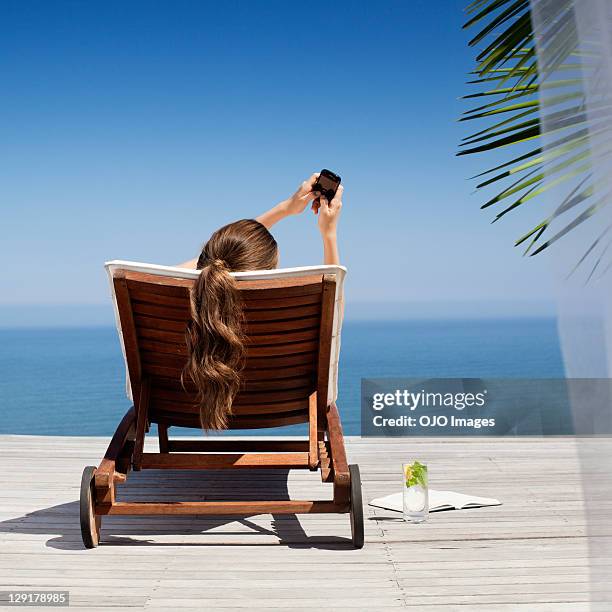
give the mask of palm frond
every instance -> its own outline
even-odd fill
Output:
[[[497,187],[496,192],[487,197],[480,207],[484,209],[509,201],[505,208],[495,214],[494,222],[545,193],[561,193],[560,203],[550,215],[515,241],[515,246],[528,244],[524,253],[533,256],[542,252],[589,219],[606,205],[608,194],[598,198],[591,174],[592,155],[606,156],[612,152],[594,148],[591,137],[611,128],[612,104],[591,105],[587,116],[580,70],[590,52],[578,48],[578,38],[571,0],[557,0],[547,3],[547,9],[540,17],[540,27],[546,33],[545,53],[536,54],[530,0],[475,0],[466,7],[468,18],[463,27],[475,31],[468,43],[472,47],[479,47],[468,84],[477,90],[462,96],[467,100],[484,100],[484,104],[465,110],[459,121],[480,123],[479,127],[461,140],[457,155],[488,154],[494,151],[510,151],[509,159],[475,175],[477,192]],[[597,254],[598,260],[592,265],[588,278],[592,278],[604,268],[601,259],[609,250],[610,243],[600,248],[609,229],[592,242],[578,263],[577,268]],[[574,216],[549,238],[549,233],[561,215]],[[544,130],[548,139],[545,146],[540,141]]]

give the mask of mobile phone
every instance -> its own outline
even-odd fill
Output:
[[[331,201],[335,195],[341,181],[341,177],[329,170],[323,169],[320,173],[318,178],[314,184],[313,191],[318,191],[329,201]]]

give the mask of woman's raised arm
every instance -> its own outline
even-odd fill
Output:
[[[312,190],[320,174],[314,173],[302,183],[293,195],[257,217],[256,220],[269,229],[278,222],[288,216],[302,213],[310,203],[318,197],[317,204],[312,204],[313,211],[319,215],[319,227],[323,238],[324,248],[324,262],[327,264],[340,263],[336,241],[336,226],[342,202],[341,202],[343,186],[339,187],[335,197],[329,202],[317,192]],[[176,265],[183,268],[196,269],[198,257]]]
[[[287,199],[281,202],[269,210],[258,216],[256,220],[263,224],[267,228],[269,229],[278,222],[288,216],[302,213],[311,201],[320,194],[312,191],[318,177],[317,172],[302,183],[295,193]]]
[[[324,251],[324,264],[332,264],[339,265],[340,261],[337,243],[337,226],[342,206],[343,186],[340,185],[333,199],[329,201],[322,195],[319,200],[319,206],[315,207],[315,211],[318,215],[318,225],[322,236]]]
[[[195,258],[176,265],[175,267],[185,268],[192,269],[196,269],[198,258]]]

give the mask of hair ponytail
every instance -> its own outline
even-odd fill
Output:
[[[201,425],[204,430],[218,430],[227,428],[228,417],[232,414],[232,403],[241,386],[241,372],[244,364],[245,348],[242,327],[243,312],[240,295],[235,280],[230,274],[230,270],[266,269],[275,267],[278,253],[275,241],[266,228],[255,220],[243,220],[226,226],[215,233],[205,246],[198,262],[199,276],[191,290],[191,320],[187,326],[186,337],[188,360],[183,372],[182,381],[186,374],[195,385]]]
[[[217,259],[203,267],[191,293],[191,307],[192,319],[187,329],[187,345],[189,358],[185,369],[197,388],[197,398],[201,425],[204,430],[224,429],[227,425],[227,418],[231,411],[232,402],[240,387],[240,374],[244,353],[244,347],[241,322],[242,312],[238,290],[223,261]]]

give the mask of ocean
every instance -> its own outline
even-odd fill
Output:
[[[383,321],[379,322],[347,321],[343,326],[338,403],[346,435],[360,435],[360,386],[362,378],[392,377],[555,378],[564,376],[563,367],[555,320],[551,318],[521,319]],[[0,433],[79,436],[110,436],[130,404],[124,393],[124,368],[116,330],[110,327],[87,328],[21,329],[0,329]],[[295,427],[272,430],[249,431],[249,435],[302,434],[304,428]],[[174,428],[171,435],[198,434],[196,430]]]

